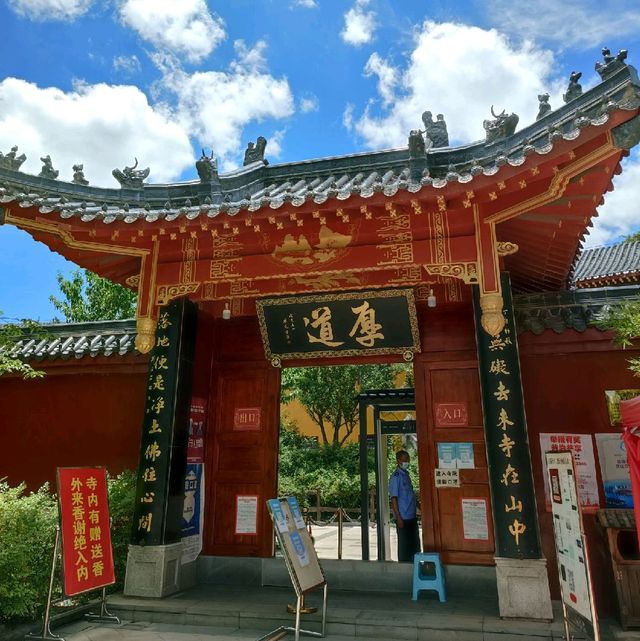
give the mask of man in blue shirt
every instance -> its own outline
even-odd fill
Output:
[[[398,544],[398,562],[413,562],[414,554],[420,551],[419,535],[416,510],[416,497],[408,471],[410,459],[408,452],[401,450],[396,453],[397,467],[390,477],[389,486],[389,494],[391,501],[391,507],[396,520]]]

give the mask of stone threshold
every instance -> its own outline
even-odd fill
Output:
[[[563,632],[559,603],[554,603],[555,620],[551,623],[523,620],[504,620],[499,618],[497,602],[494,597],[487,598],[480,594],[454,598],[442,603],[429,593],[421,593],[419,600],[413,603],[409,594],[369,593],[365,594],[331,589],[330,585],[326,628],[329,635],[422,641],[523,641],[562,640]],[[206,586],[196,587],[161,600],[116,595],[109,598],[109,609],[126,621],[159,623],[270,631],[282,625],[293,625],[293,616],[286,613],[286,604],[295,602],[292,589],[277,587]],[[611,621],[602,623],[603,641],[614,641],[630,638]],[[303,626],[317,631],[320,627],[320,614],[303,615]],[[320,605],[321,593],[313,593],[307,596],[307,605]]]

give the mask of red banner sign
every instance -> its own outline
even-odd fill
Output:
[[[64,578],[64,591],[67,596],[71,596],[115,583],[107,492],[106,470],[97,466],[96,468],[58,468],[58,491],[60,507]]]

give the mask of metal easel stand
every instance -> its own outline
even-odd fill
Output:
[[[103,587],[102,592],[101,605],[99,614],[89,613],[85,614],[85,619],[88,621],[103,623],[111,623],[120,624],[121,622],[119,618],[108,611],[106,601],[106,587]]]
[[[257,641],[277,641],[285,636],[289,632],[294,633],[294,641],[299,641],[301,635],[309,636],[317,638],[324,638],[326,634],[327,589],[328,589],[327,583],[323,584],[323,600],[322,611],[321,632],[301,629],[301,615],[304,602],[304,593],[297,594],[297,598],[295,614],[295,626],[282,626],[262,637]]]
[[[52,633],[50,628],[52,595],[55,577],[55,570],[59,551],[60,539],[60,527],[56,524],[56,531],[53,556],[48,593],[42,630],[40,634],[29,633],[25,635],[25,641],[45,641],[53,639],[59,641],[65,641],[63,637]]]

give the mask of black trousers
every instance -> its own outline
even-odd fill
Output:
[[[403,528],[397,527],[398,547],[398,561],[413,563],[415,553],[420,552],[421,548],[419,538],[419,531],[417,519],[403,519]]]

